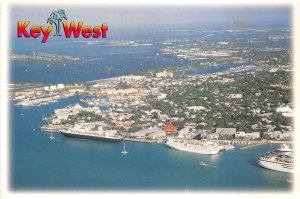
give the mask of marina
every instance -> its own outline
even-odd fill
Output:
[[[21,107],[12,105],[11,109],[14,116],[13,121],[20,125],[12,127],[12,144],[19,147],[12,151],[12,183],[16,190],[33,190],[37,189],[60,190],[72,189],[83,190],[89,188],[103,190],[115,190],[116,186],[120,190],[134,190],[147,188],[151,190],[164,190],[170,187],[180,191],[186,189],[193,190],[224,189],[230,190],[239,189],[250,189],[263,190],[268,189],[275,190],[290,190],[292,183],[285,181],[292,178],[290,174],[273,171],[259,167],[256,163],[255,159],[265,152],[274,150],[278,148],[279,144],[266,144],[244,150],[239,150],[239,144],[235,148],[226,152],[213,155],[204,155],[177,150],[173,150],[161,143],[146,143],[126,141],[126,149],[129,153],[124,157],[121,153],[124,146],[124,142],[112,143],[83,139],[71,139],[59,133],[52,133],[56,136],[54,140],[49,139],[50,134],[42,131],[35,126],[43,122],[40,113],[51,113],[51,108],[46,106],[35,109],[25,109]],[[79,99],[75,97],[58,102],[55,107],[62,107]],[[23,140],[30,140],[31,148],[27,147]],[[211,175],[216,176],[217,180],[205,177]],[[198,162],[203,162],[209,166],[201,166]],[[25,116],[34,122],[28,123]],[[30,165],[30,167],[21,167],[17,165]],[[32,157],[32,153],[37,154]]]

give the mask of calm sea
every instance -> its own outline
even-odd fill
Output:
[[[55,140],[49,140],[50,134],[39,130],[39,126],[44,123],[41,117],[50,115],[55,108],[61,108],[79,101],[79,97],[72,97],[56,103],[40,107],[30,108],[24,108],[11,104],[11,145],[10,179],[12,190],[45,190],[76,189],[89,190],[93,189],[106,190],[176,190],[180,191],[189,190],[243,190],[282,191],[291,189],[292,184],[287,181],[292,180],[292,175],[260,168],[256,164],[256,158],[264,152],[276,149],[279,145],[266,145],[240,150],[238,146],[233,150],[213,155],[205,155],[189,153],[169,148],[162,144],[153,144],[126,142],[126,148],[130,153],[124,157],[120,152],[123,148],[123,142],[116,144],[65,137],[60,134],[54,134]],[[209,166],[200,166],[198,162],[204,162]]]

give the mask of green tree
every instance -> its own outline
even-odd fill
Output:
[[[47,23],[50,23],[52,25],[54,22],[56,29],[56,34],[53,36],[61,36],[60,31],[60,24],[64,18],[65,19],[67,20],[67,18],[64,10],[60,9],[57,11],[53,11],[50,15],[50,16],[47,21]]]

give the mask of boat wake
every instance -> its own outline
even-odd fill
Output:
[[[205,163],[206,162],[199,162],[199,165],[203,167],[206,167],[220,169],[225,169],[225,167],[217,165]]]

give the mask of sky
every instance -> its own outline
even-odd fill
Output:
[[[47,19],[53,10],[64,9],[69,21],[83,21],[85,25],[98,25],[106,22],[111,28],[120,29],[134,29],[155,28],[159,29],[167,27],[193,27],[198,29],[214,27],[229,28],[248,27],[253,28],[264,25],[267,26],[290,26],[291,8],[287,6],[217,6],[187,5],[183,6],[177,5],[154,5],[150,6],[144,5],[131,5],[103,6],[99,5],[91,6],[71,6],[67,5],[51,6],[42,5],[26,6],[17,5],[11,6],[10,13],[11,24],[15,24],[19,21],[30,21],[32,25],[46,25]]]

